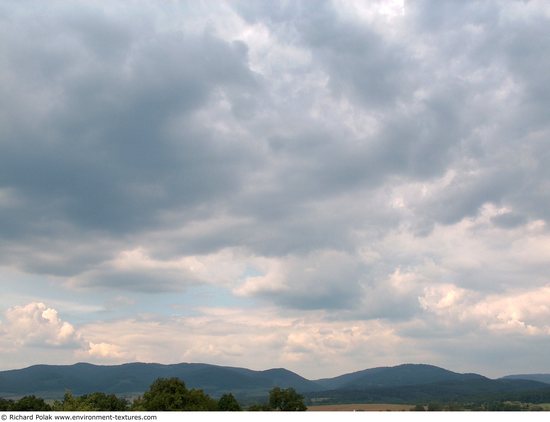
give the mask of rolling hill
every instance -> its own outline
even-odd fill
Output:
[[[422,364],[404,364],[399,366],[389,367],[379,367],[342,375],[334,378],[316,380],[325,390],[344,389],[351,389],[379,387],[389,387],[413,385],[420,385],[438,382],[451,382],[484,379],[488,379],[478,374],[460,374],[445,369],[430,365]]]
[[[265,371],[255,371],[245,368],[227,367],[197,363],[185,363],[169,365],[150,363],[130,363],[121,365],[107,366],[94,365],[86,363],[78,363],[74,365],[63,366],[51,365],[38,365],[18,370],[13,370],[0,372],[0,397],[8,397],[32,394],[47,398],[61,397],[68,390],[77,395],[99,391],[121,395],[135,395],[146,391],[152,382],[158,378],[176,377],[182,379],[189,388],[201,388],[207,393],[216,397],[228,391],[238,395],[263,395],[276,385],[285,388],[292,387],[299,391],[316,391],[320,389],[319,385],[285,369],[272,369]]]
[[[404,364],[393,367],[378,367],[339,376],[334,378],[317,380],[316,382],[324,387],[324,391],[307,393],[308,398],[318,403],[351,403],[356,402],[369,403],[412,403],[436,401],[443,402],[457,402],[487,400],[498,400],[502,398],[514,399],[521,396],[530,397],[535,393],[550,398],[550,387],[546,384],[534,380],[518,379],[503,379],[493,380],[478,374],[471,373],[461,374],[431,365],[421,364]]]
[[[507,380],[519,379],[535,381],[550,384],[550,374],[519,374],[515,375],[510,375],[500,378],[503,379],[509,379]]]
[[[431,365],[419,364],[407,364],[391,367],[372,368],[331,378],[308,380],[293,372],[280,368],[258,371],[242,368],[196,363],[184,363],[169,365],[150,363],[135,363],[107,366],[79,363],[72,365],[37,365],[22,369],[0,372],[0,397],[19,397],[32,394],[48,399],[61,398],[67,390],[78,396],[98,391],[127,397],[136,396],[146,391],[155,379],[175,377],[182,379],[189,388],[200,388],[213,397],[218,397],[227,392],[232,392],[240,401],[249,403],[265,400],[270,389],[276,386],[295,389],[313,403],[414,403],[487,400],[520,399],[550,401],[550,385],[531,379],[523,379],[518,375],[493,380],[478,374],[461,374]]]

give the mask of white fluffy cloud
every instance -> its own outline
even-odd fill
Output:
[[[81,342],[81,337],[73,325],[68,322],[61,320],[56,310],[48,307],[43,303],[39,302],[33,302],[23,306],[16,306],[7,310],[1,326],[4,336],[4,341],[12,343],[15,348],[27,346],[36,347],[67,347],[72,348],[79,347]]]

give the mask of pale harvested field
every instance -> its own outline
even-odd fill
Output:
[[[307,411],[355,411],[353,410],[362,411],[408,411],[415,407],[411,405],[397,404],[336,404],[334,405],[323,405],[309,406]]]

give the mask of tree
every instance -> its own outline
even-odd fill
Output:
[[[58,411],[77,411],[81,410],[78,405],[77,398],[73,396],[73,395],[70,391],[66,391],[64,395],[63,401],[56,400],[53,405],[53,410]]]
[[[165,411],[182,410],[186,403],[186,397],[188,393],[185,383],[177,378],[164,379],[159,377],[151,386],[148,391],[144,393],[143,398],[139,404],[144,408],[141,410],[154,411]]]
[[[293,388],[283,389],[276,387],[270,391],[269,396],[269,405],[273,410],[288,411],[304,411],[308,409],[304,403],[304,397],[296,392]]]
[[[81,396],[79,399],[82,403],[84,405],[93,411],[124,411],[128,410],[128,403],[125,399],[119,398],[113,394],[108,395],[104,393],[100,392],[96,392],[88,395]]]
[[[184,382],[177,378],[173,378],[167,379],[159,378],[152,384],[147,392],[140,398],[134,401],[132,408],[135,410],[156,411],[177,411],[190,410],[194,411],[217,410],[217,402],[200,390],[193,389],[189,390],[186,387]]]
[[[186,406],[181,410],[194,411],[216,411],[218,403],[200,389],[191,389],[188,393],[188,400]]]
[[[235,398],[230,392],[229,394],[225,394],[220,397],[217,407],[219,411],[240,411],[242,410],[239,404]]]
[[[98,393],[84,394],[83,396],[77,397],[73,396],[71,392],[67,391],[62,401],[55,401],[53,405],[53,410],[63,411],[67,412],[74,411],[105,411],[112,412],[128,410],[128,403],[125,399],[119,398],[113,394]]]
[[[2,398],[0,398],[0,411],[9,411],[11,408],[13,404],[13,400],[9,400]]]
[[[9,410],[14,411],[51,411],[51,406],[46,403],[43,399],[32,395],[30,396],[25,396],[20,399],[12,404]]]
[[[128,403],[125,399],[119,398],[115,394],[108,395],[101,392],[96,392],[78,397],[74,397],[71,392],[66,392],[63,401],[54,401],[53,410],[60,411],[124,411],[128,410]]]

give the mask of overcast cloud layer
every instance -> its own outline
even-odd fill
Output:
[[[377,366],[419,361],[494,376],[507,373],[546,372],[550,345],[550,85],[550,5],[545,1],[293,1],[289,2],[11,1],[0,4],[0,281],[0,370],[44,363],[153,361],[167,363],[186,361],[264,368],[284,366],[312,379]]]

